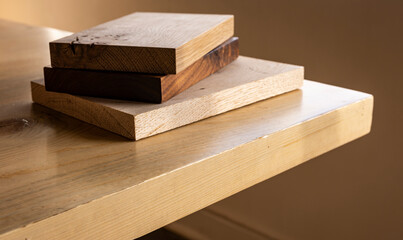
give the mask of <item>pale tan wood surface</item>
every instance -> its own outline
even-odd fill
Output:
[[[161,104],[156,104],[110,99],[86,97],[80,97],[67,94],[46,91],[43,81],[32,82],[32,95],[34,102],[64,113],[79,119],[132,139],[137,140],[157,134],[203,119],[231,110],[280,94],[294,90],[302,86],[304,75],[304,67],[240,56],[232,63],[168,101]]]
[[[187,67],[232,36],[234,32],[234,15],[198,14],[156,13],[137,12],[57,40],[50,43],[51,61],[53,67],[78,68],[100,70],[107,70],[154,73],[178,73]]]
[[[309,81],[305,81],[303,89],[289,93],[136,142],[127,142],[124,138],[32,103],[29,95],[30,81],[41,75],[43,65],[48,64],[48,52],[42,46],[54,38],[53,30],[23,26],[1,21],[1,33],[9,38],[0,38],[0,50],[14,45],[15,51],[7,51],[11,56],[2,55],[0,61],[0,107],[0,239],[130,239],[143,235],[310,159],[368,133],[371,125],[373,100],[371,95]],[[20,38],[27,36],[27,31],[38,47],[33,48]],[[19,63],[26,68],[13,67]]]

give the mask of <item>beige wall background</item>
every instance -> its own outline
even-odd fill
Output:
[[[403,169],[402,138],[403,108],[402,104],[403,40],[403,0],[366,0],[310,1],[287,0],[283,1],[261,0],[200,0],[194,1],[174,0],[170,1],[154,0],[110,0],[90,1],[22,0],[6,1],[0,0],[0,17],[30,24],[53,27],[65,30],[78,31],[135,11],[150,11],[204,13],[229,13],[235,15],[236,34],[241,39],[241,54],[266,59],[306,66],[306,78],[322,82],[371,93],[375,96],[375,107],[372,134],[353,142],[211,206],[208,210],[267,237],[285,239],[403,239]],[[28,45],[30,36],[26,36]]]

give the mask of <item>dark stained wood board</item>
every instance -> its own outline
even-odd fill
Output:
[[[234,35],[234,15],[202,14],[153,13],[137,12],[51,42],[50,47],[51,63],[52,67],[99,70],[122,71],[161,74],[175,74],[185,69],[213,49]]]
[[[209,76],[233,61],[239,56],[239,41],[237,37],[232,37],[222,44],[182,71],[176,74],[162,75],[141,74],[137,73],[127,72],[102,71],[44,67],[44,77],[46,90],[87,96],[111,98],[142,101],[146,102],[159,103],[163,102],[182,92],[199,81]]]

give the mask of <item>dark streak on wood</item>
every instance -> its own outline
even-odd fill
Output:
[[[0,134],[4,134],[13,133],[21,131],[25,128],[30,126],[34,124],[34,120],[33,120],[29,118],[15,118],[13,119],[8,119],[0,121]]]

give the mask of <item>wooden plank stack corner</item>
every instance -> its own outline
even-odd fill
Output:
[[[34,102],[131,139],[137,140],[157,134],[281,94],[300,88],[304,78],[304,67],[247,57],[239,56],[239,39],[234,36],[234,17],[230,15],[160,13],[147,13],[137,12],[51,42],[50,47],[51,66],[44,66],[44,80],[31,82],[32,97]]]

